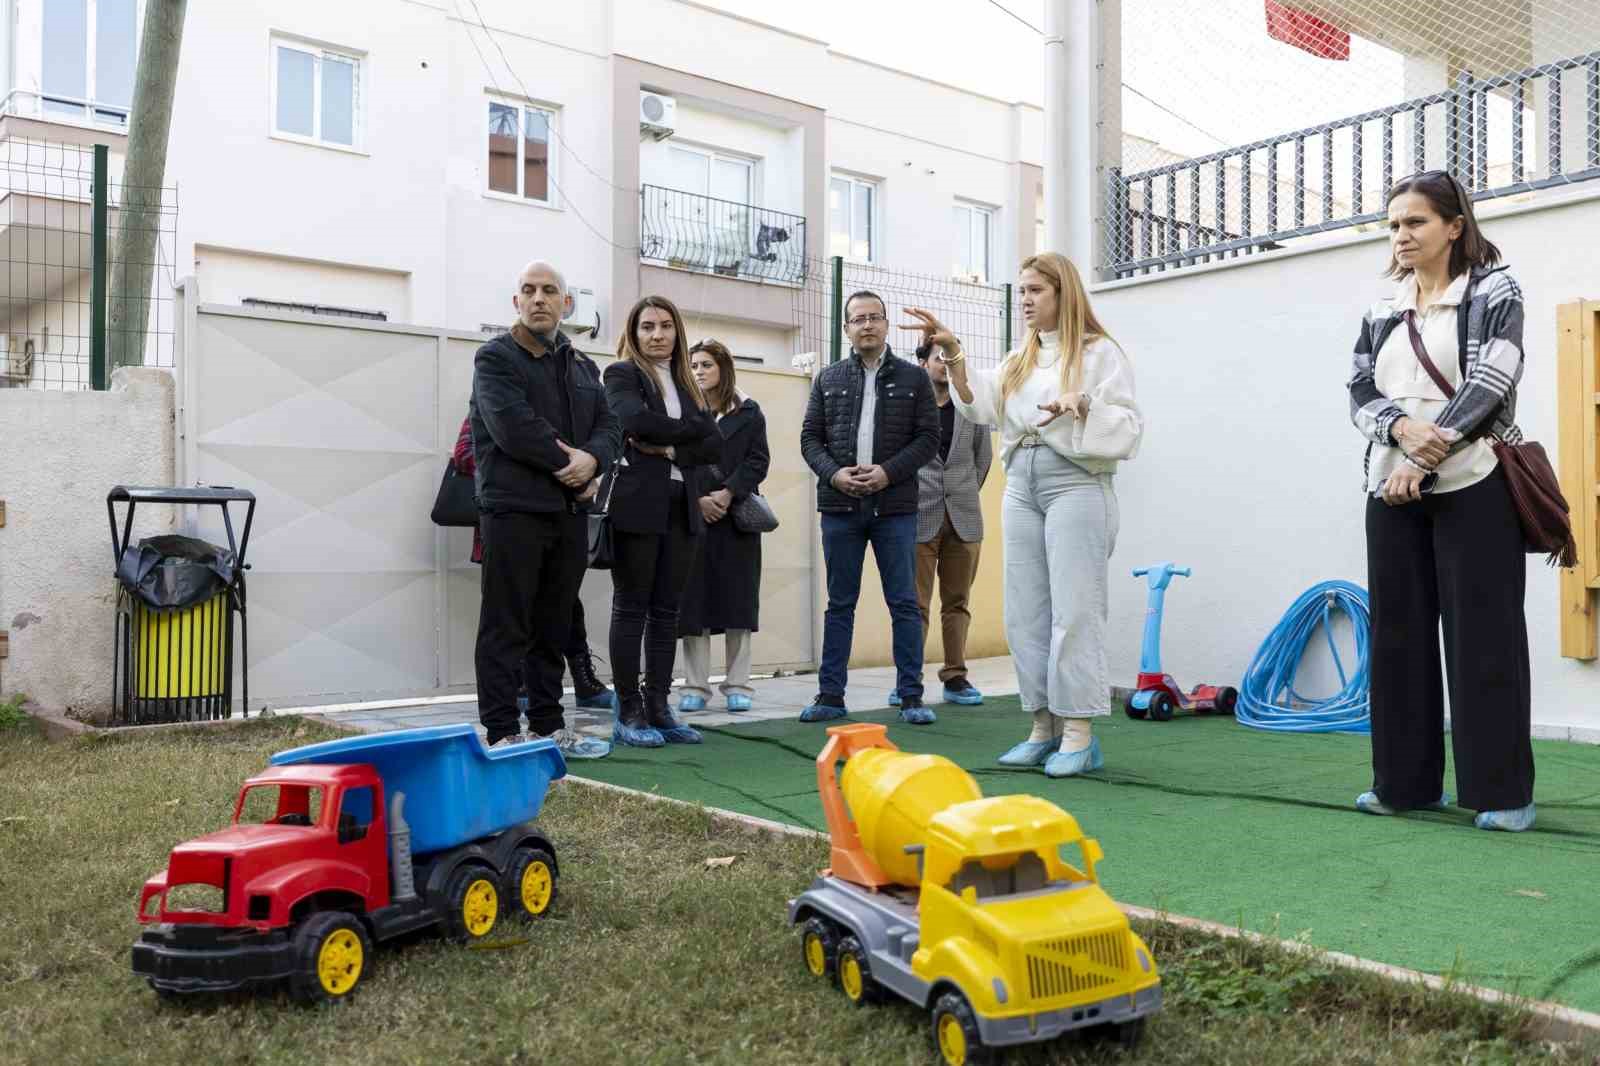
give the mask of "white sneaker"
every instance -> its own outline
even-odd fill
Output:
[[[488,746],[492,749],[496,749],[506,747],[528,742],[531,738],[529,735],[520,733],[506,735]]]
[[[585,736],[566,726],[546,738],[555,740],[558,748],[566,759],[594,759],[603,758],[611,753],[611,744],[601,739]]]

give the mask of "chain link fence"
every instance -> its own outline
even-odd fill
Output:
[[[1023,334],[1012,285],[991,285],[896,270],[835,257],[810,261],[803,284],[794,287],[793,306],[797,365],[809,357],[815,367],[849,356],[850,345],[843,328],[843,304],[853,292],[870,291],[883,298],[889,323],[889,344],[899,354],[911,359],[921,336],[914,330],[901,328],[914,320],[904,309],[915,306],[933,313],[959,337],[974,367],[997,367],[1009,350],[1021,343]]]
[[[1381,222],[1386,188],[1399,178],[1424,170],[1450,169],[1480,200],[1600,178],[1600,5],[1588,0],[1461,0],[1449,4],[1394,0],[1212,0],[1202,8],[1185,0],[1122,0],[1120,31],[1123,91],[1101,118],[1121,124],[1121,161],[1105,182],[1106,270],[1121,277],[1267,251],[1319,233]]]
[[[105,387],[112,361],[172,367],[175,332],[173,287],[177,216],[176,189],[139,189],[118,182],[108,151],[86,146],[15,139],[0,140],[0,251],[6,272],[0,286],[4,323],[0,333],[0,387],[72,391]],[[138,231],[144,240],[126,240]]]

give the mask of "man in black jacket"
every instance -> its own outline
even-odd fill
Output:
[[[844,716],[847,672],[866,547],[872,546],[892,621],[892,641],[901,719],[912,724],[932,724],[936,715],[922,703],[923,634],[915,581],[915,556],[919,492],[917,472],[939,452],[940,424],[930,380],[923,368],[894,355],[887,344],[887,307],[878,295],[864,290],[851,295],[844,306],[846,333],[853,347],[849,359],[822,369],[814,382],[801,432],[802,453],[817,477],[828,596],[818,696],[800,715],[802,722],[828,721]]]
[[[554,736],[568,757],[596,757],[610,750],[601,742],[566,729],[561,705],[563,656],[572,610],[587,563],[586,521],[579,504],[593,496],[600,475],[620,453],[620,431],[597,381],[577,368],[575,354],[558,324],[572,304],[561,274],[549,263],[533,262],[520,273],[513,301],[518,320],[510,332],[485,343],[476,354],[470,409],[481,530],[484,547],[476,667],[480,714],[490,745],[522,739],[517,702],[519,678],[527,685],[529,730],[538,736]]]

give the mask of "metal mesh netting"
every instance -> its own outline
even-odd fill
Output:
[[[95,303],[94,161],[91,147],[15,139],[0,144],[0,244],[6,269],[0,284],[0,309],[5,317],[0,339],[0,387],[74,391],[91,388],[91,356]],[[102,302],[117,313],[104,322],[107,348],[124,351],[127,362],[172,367],[175,328],[172,284],[176,237],[176,192],[172,189],[145,190],[124,185],[112,169],[106,184],[106,221],[102,257]],[[150,252],[135,252],[139,262],[122,262],[124,230],[147,230]]]
[[[827,364],[834,355],[834,338],[838,336],[838,356],[849,356],[850,344],[842,335],[842,303],[852,294],[866,289],[884,300],[889,324],[888,342],[896,353],[911,359],[921,338],[917,331],[899,328],[913,319],[903,309],[915,306],[932,312],[959,337],[974,367],[996,367],[1012,345],[1021,344],[1023,332],[1010,285],[991,285],[889,269],[874,265],[833,259],[811,260],[804,283],[795,288],[792,302],[796,359],[812,356],[816,366]]]
[[[1121,161],[1106,182],[1106,268],[1119,277],[1270,250],[1284,241],[1380,220],[1386,188],[1401,176],[1448,168],[1480,199],[1600,178],[1600,4],[1587,0],[1213,0],[1200,7],[1186,0],[1122,0],[1120,25],[1122,93],[1101,118],[1121,121]]]

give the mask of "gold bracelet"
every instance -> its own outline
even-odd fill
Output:
[[[958,348],[958,352],[954,358],[947,356],[942,357],[947,366],[955,366],[965,361],[966,357],[964,350]]]

